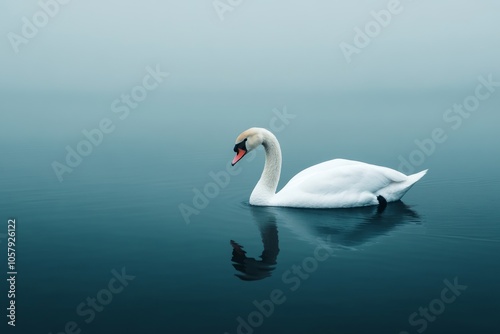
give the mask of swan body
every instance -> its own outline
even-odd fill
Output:
[[[305,208],[340,208],[359,207],[379,204],[379,196],[383,197],[387,202],[399,201],[409,189],[426,174],[427,170],[408,176],[393,169],[350,160],[336,159],[317,164],[302,171],[292,178],[280,191],[276,193],[281,171],[282,158],[279,142],[271,132],[262,128],[250,128],[238,136],[234,150],[237,154],[232,162],[233,166],[249,152],[262,144],[266,154],[264,170],[250,197],[250,204],[258,206],[271,206]]]

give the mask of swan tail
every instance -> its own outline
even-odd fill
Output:
[[[408,176],[408,178],[403,184],[403,186],[398,195],[399,199],[400,199],[405,195],[407,191],[411,189],[411,187],[423,177],[425,176],[428,171],[429,170],[425,170],[418,173],[413,174]]]
[[[400,183],[393,184],[393,185],[385,189],[385,190],[382,194],[389,202],[396,201],[400,200],[411,188],[414,184],[420,180],[424,176],[425,176],[428,170],[425,170],[418,173],[414,174],[408,176],[406,180]]]
[[[428,170],[428,169],[415,174],[413,174],[409,176],[408,177],[407,183],[410,183],[410,187],[418,181],[424,176],[425,176],[428,171]]]

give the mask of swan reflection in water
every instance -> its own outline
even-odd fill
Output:
[[[263,279],[271,276],[271,272],[275,269],[279,252],[279,247],[278,230],[276,220],[276,216],[269,207],[251,207],[252,215],[260,231],[262,242],[264,248],[259,260],[247,257],[243,247],[231,239],[231,246],[233,247],[232,258],[233,265],[235,269],[243,274],[236,274],[240,279],[250,281]]]
[[[264,207],[250,206],[251,213],[256,224],[260,231],[263,247],[263,251],[259,259],[248,257],[244,247],[232,240],[230,242],[233,249],[231,260],[235,269],[239,272],[235,275],[242,280],[251,281],[264,279],[271,276],[273,271],[276,267],[279,251],[280,253],[277,222],[288,228],[300,239],[310,243],[317,244],[319,239],[328,241],[331,248],[354,248],[374,241],[380,237],[391,235],[396,227],[410,223],[422,223],[419,215],[402,201],[391,203],[382,210],[374,206],[358,208],[322,210],[285,208],[279,207]]]

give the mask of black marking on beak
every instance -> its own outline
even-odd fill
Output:
[[[245,152],[249,152],[248,151],[246,147],[246,144],[245,144],[247,140],[248,139],[244,139],[243,141],[235,145],[233,150],[235,151],[233,152],[238,152],[239,149],[241,149],[245,151]]]

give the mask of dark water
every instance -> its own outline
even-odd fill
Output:
[[[2,332],[19,333],[222,333],[498,333],[500,304],[498,255],[500,251],[499,173],[498,96],[487,101],[455,130],[441,118],[448,107],[463,100],[471,91],[466,89],[460,92],[391,94],[242,96],[171,96],[150,98],[128,119],[121,122],[109,110],[109,97],[51,96],[3,104],[10,111],[2,123],[0,208],[4,222],[1,232],[6,233],[7,218],[17,219],[17,328],[6,326],[7,286],[2,278]],[[303,210],[280,208],[255,208],[248,205],[248,199],[263,167],[263,152],[228,171],[239,174],[224,178],[236,136],[250,126],[269,127],[276,108],[294,115],[276,134],[282,145],[284,159],[281,186],[301,169],[338,156],[398,168],[400,155],[407,159],[417,147],[414,141],[428,139],[435,128],[442,128],[448,140],[437,144],[414,171],[429,168],[429,173],[398,203],[390,204],[383,213],[371,208],[340,210]],[[116,129],[60,183],[50,165],[54,160],[64,162],[66,144],[75,147],[82,138],[81,130],[94,128],[104,116],[115,121]],[[6,240],[1,234],[0,244],[3,278],[6,272]],[[194,196],[199,191],[209,191],[208,203]],[[191,214],[183,218],[180,208],[189,208]],[[220,185],[214,186],[213,174],[219,176]]]

